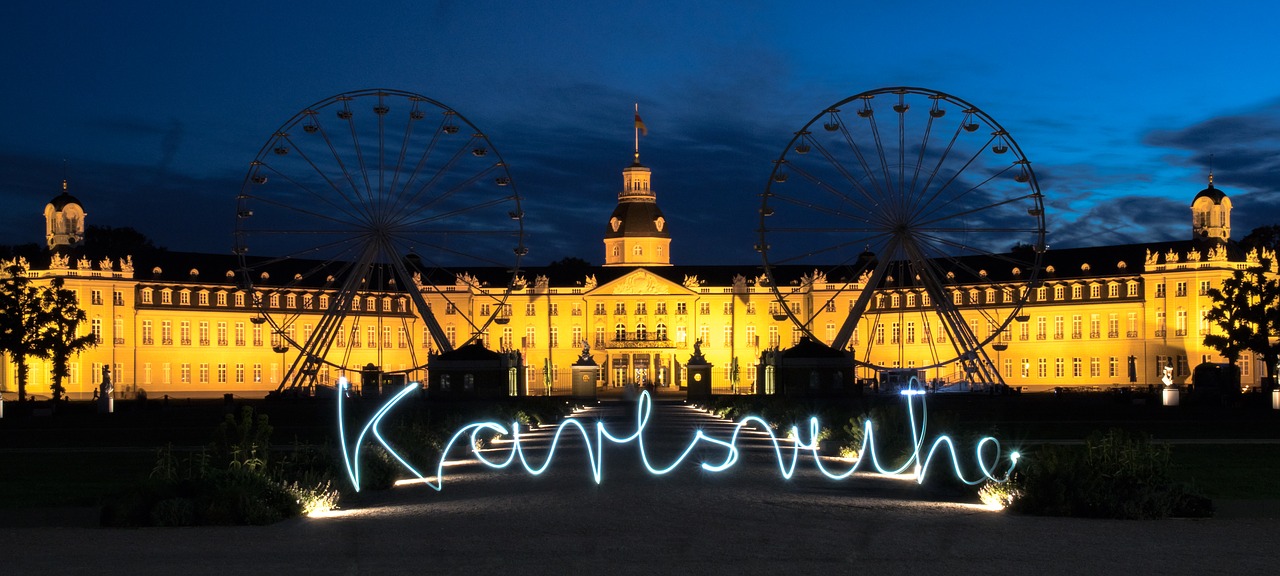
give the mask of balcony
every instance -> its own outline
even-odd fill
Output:
[[[234,342],[236,346],[245,346],[245,340],[243,339],[238,339]]]
[[[1158,329],[1154,331],[1154,337],[1158,338],[1162,338],[1166,336],[1166,330],[1164,329]]]
[[[1060,331],[1058,331],[1054,333],[1054,339],[1059,340],[1060,340],[1064,338],[1064,333]]]
[[[1108,332],[1108,338],[1118,338],[1119,334],[1118,330],[1112,330]]]
[[[184,338],[182,339],[181,340],[181,345],[185,346],[189,346],[193,343],[192,342],[190,338]]]
[[[1019,336],[1019,340],[1024,341],[1030,340],[1029,339],[1029,334],[1020,334]]]
[[[1185,336],[1187,335],[1187,331],[1184,327],[1183,329],[1177,329],[1175,333],[1175,335],[1181,337],[1181,336]]]
[[[1072,339],[1081,339],[1082,335],[1081,331],[1076,330],[1072,332]]]
[[[1039,340],[1046,340],[1047,338],[1047,334],[1042,332],[1036,334],[1036,339]]]
[[[142,344],[145,345],[153,345],[153,339],[149,337],[144,337],[142,340]]]
[[[677,348],[676,343],[667,338],[656,335],[646,335],[643,337],[638,337],[634,334],[625,334],[623,338],[618,338],[608,341],[604,347],[608,349],[626,349],[649,348]]]
[[[114,344],[117,345],[124,345],[126,340],[122,337],[117,337],[115,338],[114,339]]]
[[[174,341],[170,338],[166,338],[162,339],[162,345],[173,345]]]
[[[201,338],[200,341],[200,345],[203,346],[209,346],[211,341],[207,338]]]
[[[1126,332],[1126,337],[1129,338],[1137,338],[1138,336],[1138,332],[1136,331],[1132,331],[1132,330]]]
[[[218,342],[218,346],[223,347],[224,347],[228,345],[228,340],[224,339],[219,339]]]
[[[1094,330],[1089,333],[1089,338],[1094,339],[1100,338],[1101,334],[1100,331]]]

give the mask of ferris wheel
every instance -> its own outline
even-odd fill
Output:
[[[1012,322],[1027,320],[1020,313],[1031,287],[1037,286],[1045,243],[1044,199],[1029,161],[1007,130],[976,106],[950,95],[924,88],[892,87],[863,92],[826,107],[796,132],[776,161],[762,197],[757,249],[763,256],[766,277],[783,314],[806,336],[853,353],[856,364],[874,369],[909,367],[928,369],[951,365],[973,382],[1003,383],[986,349],[1006,350]]]
[[[278,390],[322,383],[331,371],[350,374],[372,365],[382,372],[411,372],[423,368],[431,352],[445,352],[476,341],[501,313],[526,252],[520,198],[504,160],[482,131],[453,109],[424,96],[399,90],[373,89],[337,94],[306,107],[276,128],[251,163],[237,199],[235,250],[240,259],[240,279],[257,311],[252,322],[269,330],[276,353],[293,355]],[[488,270],[490,279],[482,282],[472,275],[477,270]],[[448,315],[448,328],[442,327],[441,314]]]

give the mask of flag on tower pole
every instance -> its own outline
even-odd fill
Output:
[[[635,120],[635,128],[642,134],[647,136],[647,128],[643,122],[638,112],[638,103],[636,103]]]

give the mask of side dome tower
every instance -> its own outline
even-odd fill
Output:
[[[44,213],[46,224],[46,240],[48,249],[68,248],[82,245],[84,240],[86,214],[79,200],[68,193],[66,179],[62,185],[62,193],[54,198],[45,206]]]
[[[1212,171],[1210,172],[1208,187],[1197,194],[1191,204],[1193,231],[1193,239],[1217,240],[1226,241],[1230,239],[1230,219],[1232,203],[1225,193],[1214,187]]]

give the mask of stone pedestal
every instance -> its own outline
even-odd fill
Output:
[[[104,396],[100,396],[97,401],[98,413],[105,414],[110,414],[114,412],[114,399],[109,395]]]
[[[572,381],[572,395],[576,400],[594,402],[597,398],[596,382],[598,381],[600,370],[598,366],[593,363],[590,365],[583,365],[575,364],[571,367]]]
[[[572,380],[571,393],[574,399],[581,402],[590,402],[594,403],[597,399],[597,391],[596,387],[600,374],[600,367],[591,356],[589,347],[584,347],[583,352],[571,367],[571,374]]]
[[[1280,410],[1280,388],[1276,389],[1273,389],[1271,393],[1272,403],[1272,408],[1275,410]]]
[[[1178,406],[1180,401],[1180,390],[1175,387],[1166,387],[1162,389],[1162,404],[1165,406]]]
[[[691,401],[704,401],[709,399],[711,395],[712,364],[704,362],[699,363],[695,363],[691,360],[686,366],[687,379],[686,383],[688,398]]]

